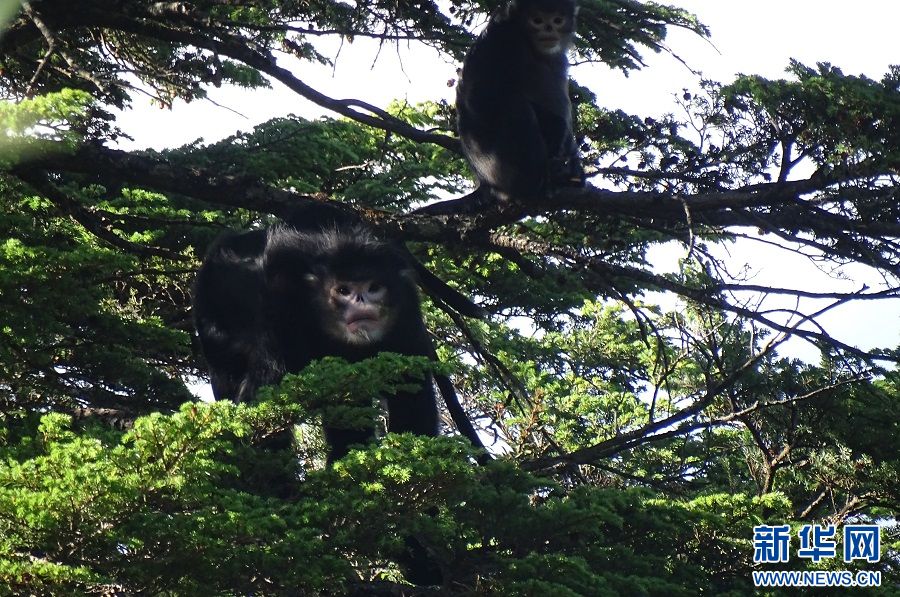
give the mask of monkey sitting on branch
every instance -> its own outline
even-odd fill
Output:
[[[511,0],[505,10],[494,16],[483,33],[474,43],[466,56],[457,90],[458,131],[464,152],[480,183],[482,198],[534,200],[545,198],[561,186],[584,186],[585,177],[573,132],[572,107],[568,91],[568,64],[566,53],[573,41],[577,8],[574,0]]]

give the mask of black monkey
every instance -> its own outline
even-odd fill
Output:
[[[464,153],[485,190],[504,200],[514,196],[525,200],[543,198],[561,186],[584,186],[585,178],[573,133],[571,101],[569,97],[566,53],[573,40],[577,7],[574,0],[511,0],[505,11],[493,17],[486,29],[471,47],[465,59],[457,91],[458,130]]]
[[[193,302],[195,323],[211,375],[213,391],[217,399],[251,400],[260,386],[277,382],[286,372],[298,372],[312,361],[324,356],[339,356],[351,361],[362,360],[383,351],[437,358],[423,322],[412,265],[397,245],[378,241],[364,225],[329,212],[311,213],[293,226],[280,225],[267,229],[225,235],[212,246],[196,278]],[[438,414],[432,380],[428,378],[418,390],[387,396],[388,431],[434,436],[438,435]],[[413,537],[405,537],[406,552],[401,561],[407,569],[406,578],[415,584],[440,585],[443,575],[422,544]],[[372,440],[372,429],[347,429],[325,426],[329,463],[346,454],[350,446]],[[461,407],[449,379],[443,375],[434,376],[457,427],[476,447],[485,448]],[[485,450],[478,462],[491,460]]]
[[[250,401],[260,386],[277,382],[287,372],[298,372],[313,360],[326,356],[340,356],[354,363],[383,351],[432,357],[434,351],[424,326],[412,270],[395,247],[375,239],[367,228],[355,225],[302,232],[287,226],[227,235],[213,246],[196,277],[193,308],[196,326],[209,368],[215,398]],[[402,392],[387,397],[388,431],[434,436],[438,434],[438,412],[431,378],[426,380],[417,392]],[[372,430],[325,428],[330,462],[345,455],[351,445],[371,440]]]

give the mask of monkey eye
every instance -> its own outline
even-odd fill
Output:
[[[338,295],[339,294],[343,296],[348,296],[352,293],[349,287],[345,285],[342,285],[337,288]]]
[[[553,20],[553,24],[559,26],[561,26],[564,22],[564,18],[560,16],[556,16]]]
[[[370,292],[377,292],[381,291],[384,287],[381,283],[375,282],[374,282],[370,284],[369,289]]]
[[[532,16],[530,20],[533,25],[535,25],[539,26],[543,24],[544,20],[541,16]]]

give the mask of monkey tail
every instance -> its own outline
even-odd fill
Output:
[[[480,453],[476,458],[477,461],[481,466],[493,460],[493,458],[487,450],[476,430],[468,418],[459,401],[458,397],[450,379],[446,375],[440,374],[435,374],[434,377],[451,417],[461,434],[467,438]]]

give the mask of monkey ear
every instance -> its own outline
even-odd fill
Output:
[[[417,284],[419,280],[418,281],[418,276],[414,269],[411,267],[406,266],[398,270],[398,275],[403,279],[407,280],[413,284]]]
[[[309,265],[302,251],[288,246],[271,245],[264,254],[262,266],[266,285],[276,291],[285,291],[294,286],[311,274]]]

